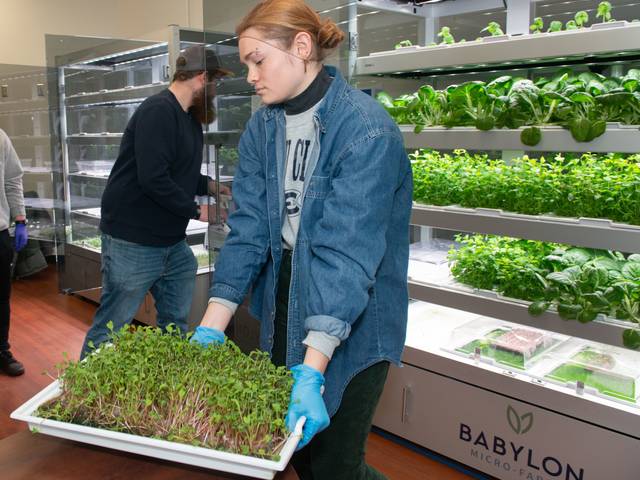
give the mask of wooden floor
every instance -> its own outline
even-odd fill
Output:
[[[58,291],[55,267],[51,266],[46,270],[27,279],[14,281],[12,296],[12,318],[10,341],[14,355],[25,365],[26,373],[22,377],[12,378],[0,374],[0,440],[27,427],[24,423],[10,420],[9,413],[52,381],[46,373],[55,376],[57,364],[64,360],[63,352],[77,360],[86,331],[89,327],[96,308],[93,304],[73,296],[62,295]],[[393,480],[464,480],[470,477],[375,434],[370,434],[366,460]]]

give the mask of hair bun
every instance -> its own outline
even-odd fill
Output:
[[[320,48],[329,50],[337,47],[343,40],[345,36],[344,32],[337,26],[333,20],[329,19],[325,19],[322,24],[318,32],[318,44]]]

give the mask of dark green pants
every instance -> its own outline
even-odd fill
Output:
[[[355,376],[346,388],[339,408],[332,418],[329,427],[315,436],[305,448],[294,454],[292,463],[301,480],[354,480],[387,479],[384,475],[365,463],[365,449],[367,437],[370,431],[374,413],[384,386],[389,366],[388,362],[382,361],[366,369]],[[277,365],[284,365],[286,360],[286,340],[289,286],[291,274],[291,257],[289,252],[284,255],[280,272],[276,304],[276,312],[272,362]]]

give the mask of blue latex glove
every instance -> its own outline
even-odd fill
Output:
[[[15,225],[15,234],[14,232],[15,240],[15,244],[14,242],[16,252],[18,252],[24,248],[27,243],[28,238],[28,234],[27,229],[25,224],[19,223]]]
[[[222,344],[225,342],[226,338],[223,332],[217,329],[203,326],[198,326],[195,330],[194,334],[191,336],[190,341],[194,343],[198,343],[204,347],[211,345]]]
[[[297,447],[297,451],[307,445],[316,434],[323,430],[329,425],[330,421],[326,407],[322,398],[321,389],[325,381],[324,376],[317,370],[309,366],[303,364],[293,367],[291,370],[294,381],[286,422],[287,428],[293,432],[297,422],[303,415],[306,419],[303,428],[303,435]]]

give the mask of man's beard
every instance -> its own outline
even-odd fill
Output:
[[[213,102],[215,94],[213,89],[207,89],[203,87],[202,89],[195,94],[192,105],[189,109],[190,112],[199,123],[204,124],[210,124],[216,119],[216,114]]]

